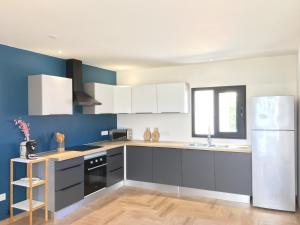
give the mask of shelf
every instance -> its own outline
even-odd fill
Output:
[[[18,186],[27,187],[29,188],[29,181],[17,180],[18,181],[14,181],[11,183]],[[32,187],[36,187],[42,185],[46,184],[45,183],[45,180],[41,180],[39,181],[33,181],[32,183]]]
[[[30,211],[29,206],[29,199],[27,199],[27,200],[16,203],[12,205],[12,207],[18,209],[26,211]],[[45,206],[44,202],[43,202],[32,200],[32,210],[36,210]]]
[[[33,225],[32,224],[33,211],[43,208],[45,212],[45,221],[48,222],[48,200],[47,196],[48,192],[48,159],[41,157],[32,160],[21,158],[15,158],[10,160],[10,221],[14,221],[14,209],[18,209],[23,211],[27,211],[29,216],[29,225]],[[14,171],[16,163],[22,163],[26,164],[27,170],[27,177],[17,180],[14,180]],[[27,200],[21,201],[13,204],[14,200],[14,190],[16,186],[25,187],[27,191]],[[40,187],[41,185],[43,190],[38,190],[38,199],[44,199],[39,192],[42,191],[45,199],[40,201],[32,199],[33,191],[34,187]],[[41,177],[37,177],[44,180],[40,180],[34,179],[33,174],[37,174],[35,173],[40,174],[45,173]],[[42,167],[44,172],[40,171]],[[38,174],[34,176],[39,176]]]
[[[11,159],[11,161],[16,162],[29,164],[27,163],[36,163],[45,161],[45,158],[38,157],[37,159],[31,159],[33,160],[28,159],[18,158]]]

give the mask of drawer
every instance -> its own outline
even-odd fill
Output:
[[[82,183],[78,183],[74,185],[70,186],[55,192],[55,211],[57,211],[73,204],[83,199],[84,197],[84,186],[83,181]]]
[[[71,167],[55,171],[55,190],[57,191],[65,188],[70,186],[84,181],[84,165],[82,164],[78,164]]]
[[[107,151],[107,156],[113,156],[119,154],[123,154],[124,148],[125,147],[119,147],[115,148],[112,149],[108,150]]]
[[[108,156],[107,159],[107,164],[108,162],[107,167],[108,171],[111,171],[121,167],[123,167],[124,163],[124,155],[121,153],[116,155],[110,156]]]
[[[84,158],[82,157],[76,157],[76,158],[60,161],[55,162],[55,170],[62,170],[79,165],[84,163]]]
[[[107,187],[111,186],[123,180],[124,180],[124,171],[123,167],[121,168],[120,168],[113,170],[112,171],[107,173]]]

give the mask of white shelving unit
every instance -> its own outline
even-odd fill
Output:
[[[22,201],[12,205],[13,207],[14,208],[26,211],[30,211],[30,200],[28,199],[23,201]],[[45,203],[43,202],[32,200],[32,209],[33,211],[43,207],[45,206]]]
[[[40,158],[33,160],[24,159],[20,158],[14,158],[16,159],[11,159],[10,164],[10,221],[13,222],[14,220],[14,209],[18,209],[29,212],[29,224],[32,225],[32,215],[33,211],[41,208],[45,208],[45,221],[48,221],[48,164],[47,159]],[[27,165],[27,178],[25,181],[24,179],[14,180],[14,163],[22,163]],[[14,203],[14,186],[19,186],[27,188],[27,199],[20,202]],[[33,165],[38,163],[44,163],[44,175],[43,179],[37,181],[33,179],[33,171],[32,169]],[[38,187],[44,185],[44,201],[33,200],[33,188]]]
[[[25,181],[20,179],[21,180],[13,181],[12,183],[17,186],[27,187],[28,188],[30,187],[30,183],[29,181]],[[32,187],[36,187],[42,185],[43,185],[45,184],[45,180],[41,180],[37,181],[32,181]]]

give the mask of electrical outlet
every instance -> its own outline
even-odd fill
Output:
[[[101,131],[101,136],[106,136],[110,133],[106,130],[105,131]]]
[[[3,201],[7,200],[6,199],[6,193],[4,193],[0,195],[0,202]]]

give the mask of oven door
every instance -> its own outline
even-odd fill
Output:
[[[86,196],[105,187],[106,187],[106,176],[107,170],[106,163],[101,165],[99,165],[92,167],[89,166],[89,160],[88,160],[86,161],[85,162],[85,168],[84,195]]]

